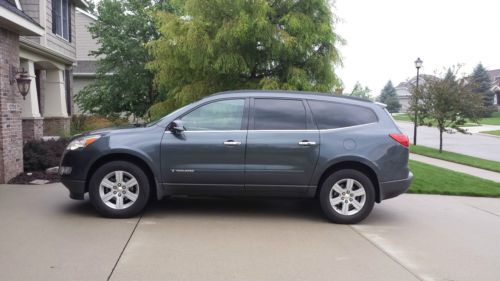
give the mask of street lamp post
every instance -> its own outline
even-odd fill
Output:
[[[415,62],[415,66],[417,70],[416,83],[416,88],[414,100],[415,104],[414,113],[414,127],[413,144],[416,145],[417,143],[417,133],[418,109],[418,97],[419,77],[419,71],[422,66],[423,61],[419,58],[417,58],[417,60]]]

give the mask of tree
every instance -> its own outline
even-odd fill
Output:
[[[459,68],[448,69],[443,78],[427,78],[425,84],[421,86],[420,95],[419,112],[420,117],[419,121],[420,125],[425,125],[429,126],[436,125],[439,131],[439,151],[442,152],[443,142],[443,132],[452,132],[453,129],[464,134],[465,132],[460,126],[464,125],[468,120],[475,122],[479,118],[483,111],[482,102],[482,97],[474,92],[475,85],[468,82],[466,78],[457,78],[457,73]]]
[[[401,105],[397,96],[396,90],[391,81],[389,80],[382,90],[380,96],[378,97],[378,101],[387,105],[387,110],[392,113],[399,112]]]
[[[75,99],[84,112],[100,114],[104,116],[123,113],[142,117],[150,106],[156,101],[158,94],[154,87],[153,81],[154,75],[150,70],[145,69],[145,64],[152,59],[145,45],[159,36],[151,13],[158,10],[173,10],[168,1],[132,0],[103,0],[97,3],[97,21],[90,25],[89,30],[99,44],[99,48],[90,54],[98,58],[97,79],[78,93]]]
[[[341,60],[336,46],[343,41],[334,31],[333,27],[335,20],[327,0],[257,0],[253,1],[239,0],[187,0],[179,3],[178,9],[183,11],[182,15],[169,12],[158,12],[157,17],[161,36],[149,44],[153,59],[148,67],[156,73],[155,80],[157,87],[167,92],[162,101],[151,108],[152,115],[157,118],[176,108],[214,92],[238,89],[278,89],[332,92],[334,87],[340,83],[333,69]]]
[[[492,86],[492,82],[487,71],[480,62],[473,71],[471,77],[471,81],[474,85],[473,92],[482,96],[483,100],[483,105],[485,108],[484,113],[484,117],[489,117],[496,109],[494,106],[494,92],[491,90]]]
[[[372,100],[372,98],[370,94],[371,90],[366,86],[364,88],[358,80],[355,85],[352,91],[349,95],[349,96],[361,98],[367,100]]]

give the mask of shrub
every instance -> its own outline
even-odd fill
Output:
[[[110,127],[119,126],[124,125],[129,123],[126,119],[117,117],[113,118],[108,118],[100,116],[93,116],[79,115],[77,116],[73,115],[71,122],[71,135],[82,133],[88,131],[105,128]]]
[[[24,145],[23,150],[24,169],[26,172],[39,171],[43,171],[48,168],[58,166],[62,155],[69,140],[62,138],[58,140],[36,141],[29,141]]]

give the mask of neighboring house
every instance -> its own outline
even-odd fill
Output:
[[[500,111],[500,69],[495,69],[497,70],[492,70],[488,71],[488,73],[492,82],[492,90],[495,94],[494,99],[494,103],[497,107],[497,110]]]
[[[401,104],[401,107],[400,112],[407,112],[410,105],[411,89],[412,87],[416,85],[416,76],[404,82],[401,82],[395,87],[397,96],[400,104]],[[425,80],[433,77],[435,76],[425,74],[421,74],[420,76],[419,74],[419,86],[425,84]]]
[[[97,63],[97,58],[90,55],[90,52],[97,50],[99,46],[97,40],[92,38],[92,36],[88,29],[89,25],[96,21],[96,17],[81,9],[76,9],[75,25],[76,31],[76,50],[77,64],[73,71],[74,79],[74,95],[76,95],[86,86],[96,79]],[[77,105],[74,103],[74,114],[80,114],[81,112]]]

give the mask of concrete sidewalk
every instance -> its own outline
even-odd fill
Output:
[[[0,185],[0,280],[273,280],[497,280],[500,275],[500,244],[495,242],[500,235],[500,199],[405,194],[376,205],[372,214],[361,224],[351,226],[331,224],[325,220],[315,200],[241,199],[172,199],[152,204],[140,218],[120,220],[105,219],[98,216],[88,201],[74,201],[69,199],[66,191],[59,183],[42,186],[26,186]]]
[[[483,169],[473,167],[452,162],[434,158],[412,153],[410,155],[410,159],[432,165],[459,172],[471,175],[477,177],[497,182],[500,182],[500,173],[495,172]]]

